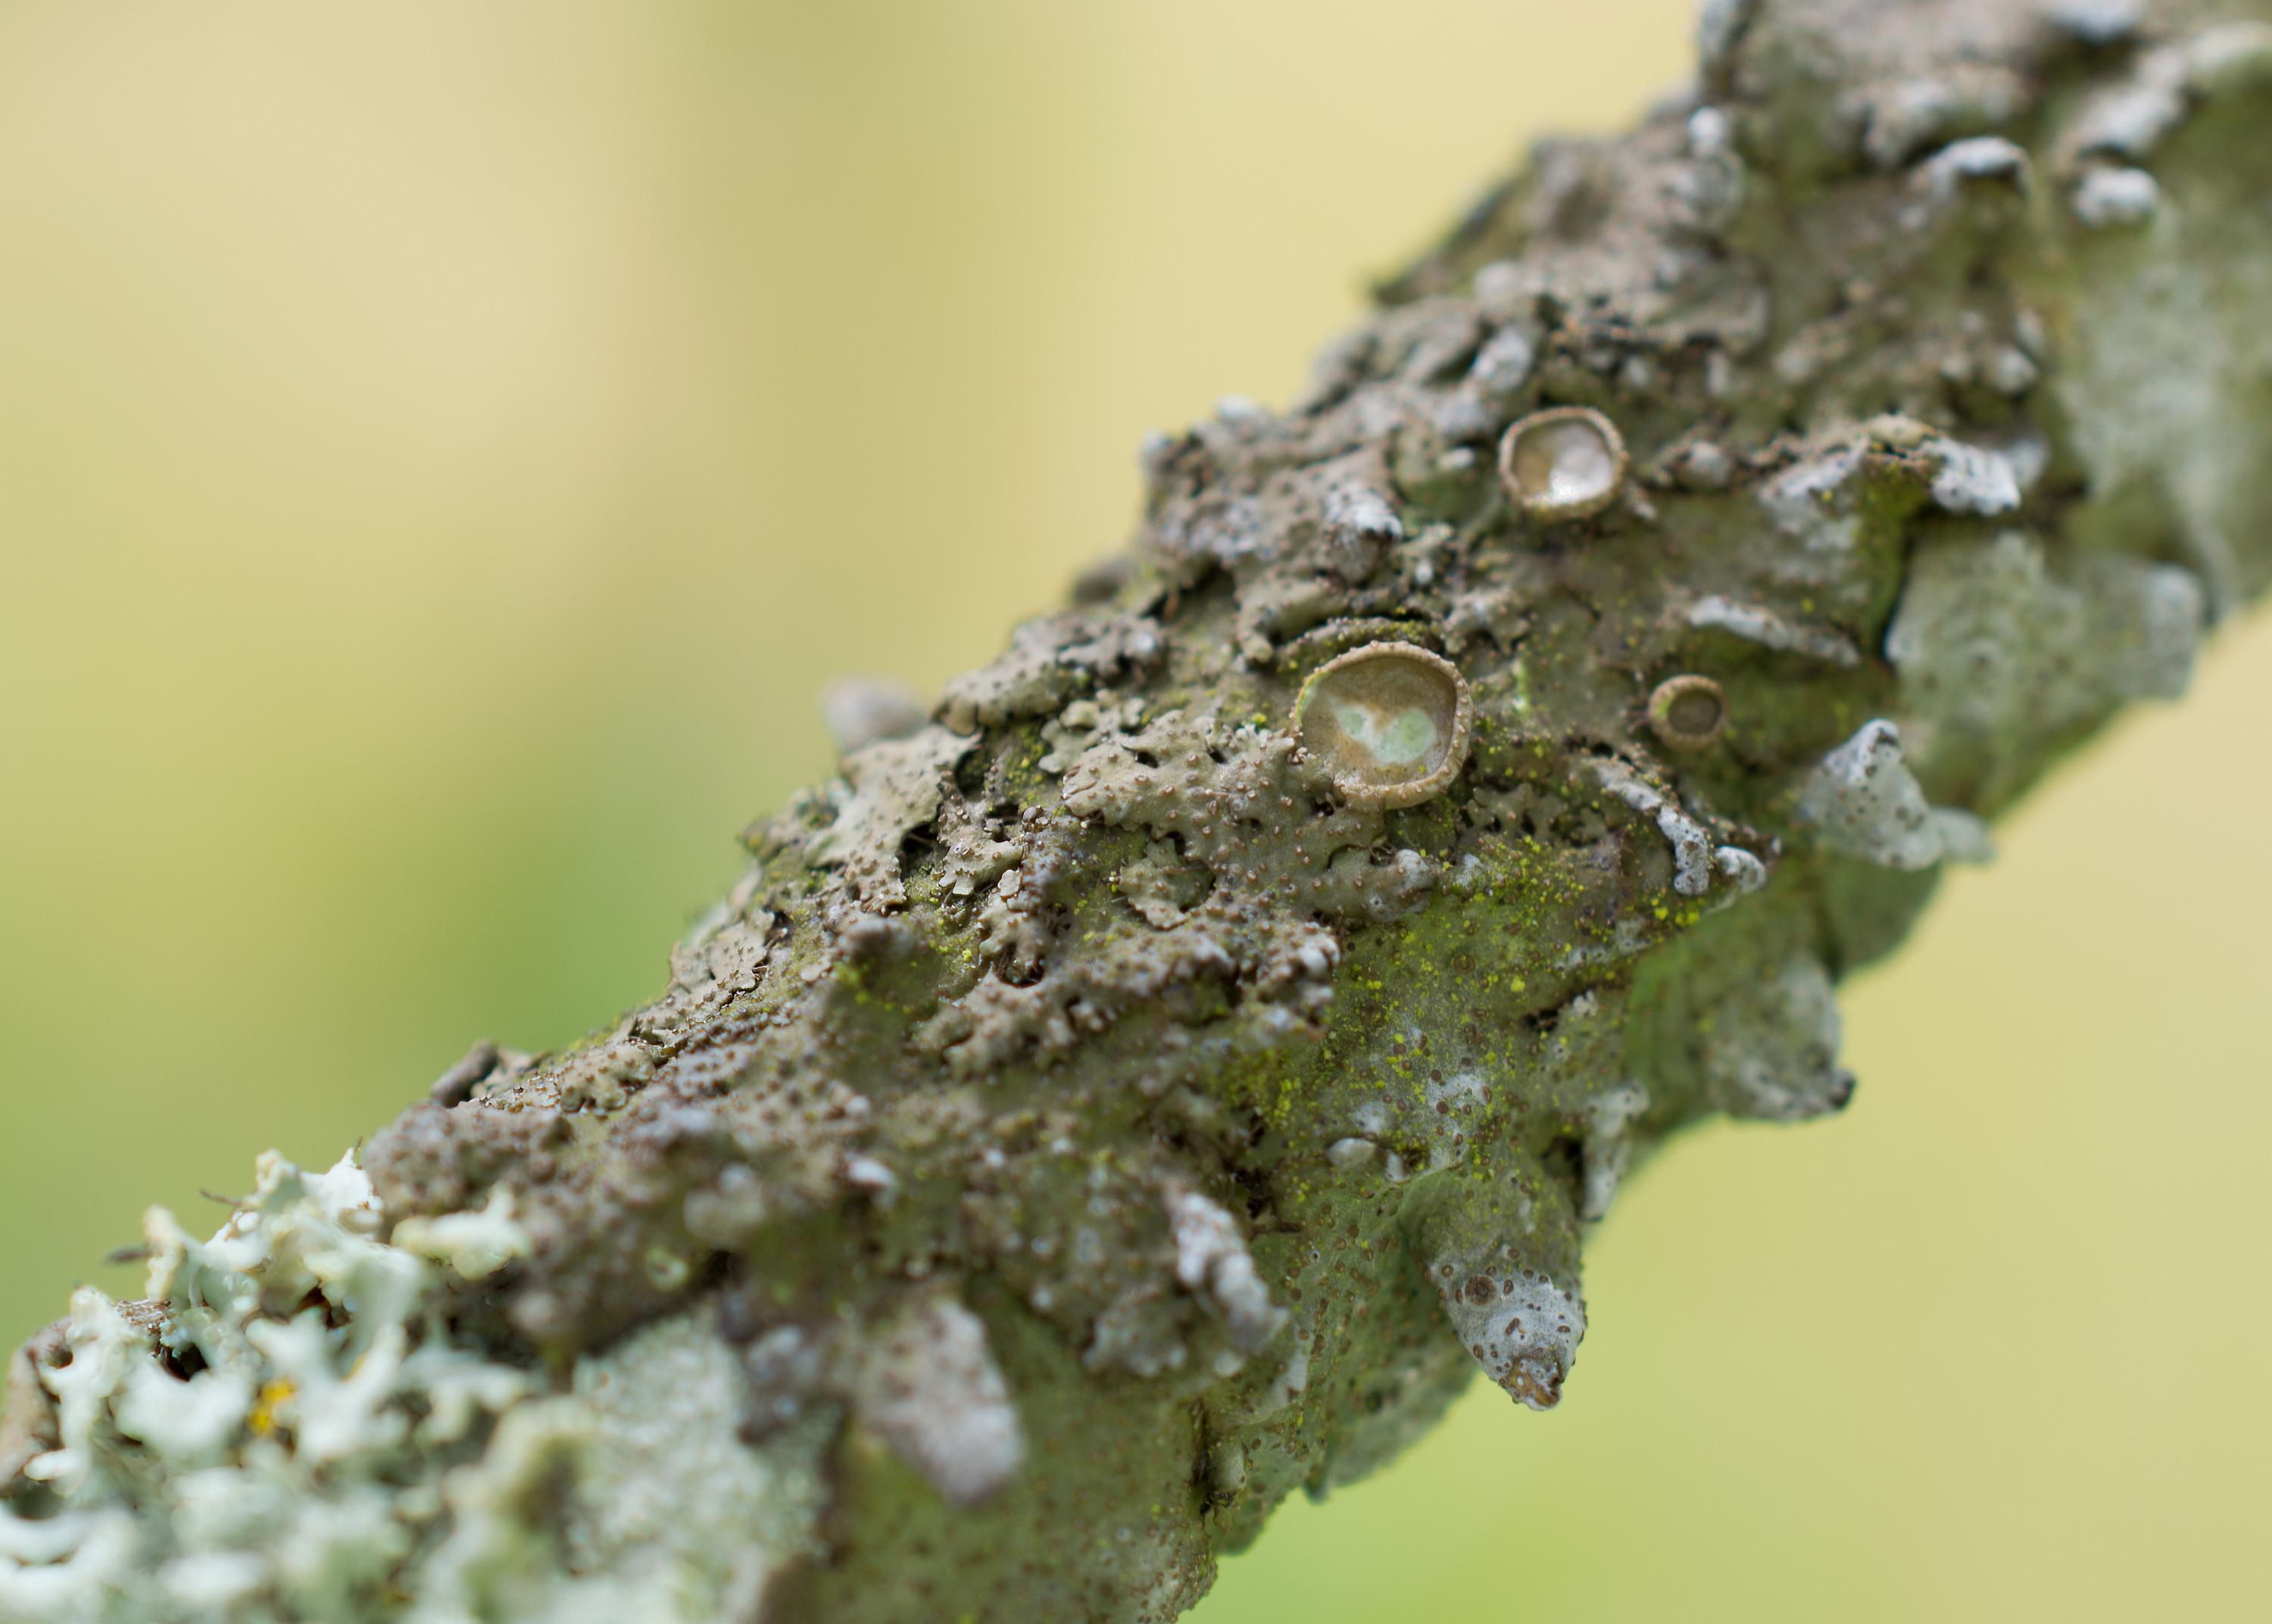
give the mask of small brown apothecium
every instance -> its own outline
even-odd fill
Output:
[[[1730,711],[1721,686],[1708,677],[1685,673],[1664,681],[1651,692],[1646,711],[1652,729],[1667,748],[1685,751],[1702,750],[1716,741],[1727,725]]]
[[[1499,445],[1499,468],[1503,480],[1520,510],[1528,517],[1550,523],[1578,518],[1600,511],[1616,497],[1624,482],[1628,457],[1618,430],[1606,416],[1589,407],[1565,406],[1543,410],[1520,420],[1508,428]]]
[[[1323,764],[1339,794],[1353,804],[1392,809],[1426,801],[1447,787],[1465,764],[1470,739],[1472,703],[1467,683],[1452,662],[1414,644],[1382,641],[1346,652],[1318,669],[1304,684],[1295,705],[1296,729],[1304,747]]]

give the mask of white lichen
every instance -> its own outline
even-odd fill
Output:
[[[1939,436],[1924,446],[1924,453],[1939,464],[1929,489],[1935,503],[1946,510],[1958,514],[1996,515],[2018,507],[2022,495],[2017,477],[2010,460],[1999,451]]]
[[[1854,1078],[1836,1064],[1842,1026],[1833,985],[1822,965],[1809,954],[1794,955],[1758,980],[1740,983],[1715,1010],[1703,1043],[1702,1062],[1723,1107],[1732,1114],[1775,1121],[1801,1121],[1842,1108],[1853,1093]]]
[[[2035,748],[2096,722],[2122,704],[2142,698],[2175,698],[2186,686],[2207,606],[2198,579],[2183,569],[2112,554],[2053,555],[2032,536],[2009,530],[1984,541],[1925,548],[1917,559],[1886,641],[1887,654],[1903,675],[1903,702],[1917,726],[1919,760],[1924,768],[1983,750],[2024,766]]]
[[[1022,1465],[1026,1449],[1022,1427],[1005,1382],[989,1351],[984,1323],[949,1294],[928,1294],[911,1302],[863,1354],[853,1382],[859,1420],[930,1481],[946,1501],[957,1506],[976,1505],[999,1490]]]
[[[1195,1190],[1177,1187],[1167,1191],[1164,1200],[1177,1246],[1176,1279],[1187,1291],[1198,1295],[1220,1313],[1235,1347],[1250,1354],[1267,1344],[1287,1321],[1286,1310],[1274,1304],[1234,1220],[1223,1208]]]
[[[1864,553],[1862,501],[1868,464],[1868,441],[1858,437],[1797,461],[1759,487],[1754,497],[1778,533],[1797,545],[1779,556],[1772,572],[1776,584],[1797,591],[1824,608],[1856,613],[1867,607],[1867,570],[1860,566]],[[1715,626],[1768,646],[1850,667],[1859,664],[1860,652],[1843,634],[1826,627],[1803,624],[1749,602],[1739,603],[1715,594],[1701,599],[1691,623]]]
[[[1859,667],[1863,656],[1849,637],[1835,629],[1791,621],[1761,606],[1737,602],[1720,593],[1703,595],[1685,609],[1685,620],[1693,627],[1723,630],[1733,636],[1779,652],[1793,653],[1846,669]]]
[[[1478,349],[1469,373],[1469,381],[1486,394],[1496,397],[1511,396],[1528,381],[1534,363],[1536,347],[1530,337],[1517,326],[1502,327]]]
[[[1744,890],[1753,890],[1764,880],[1764,868],[1753,855],[1736,846],[1715,846],[1707,829],[1685,811],[1672,796],[1641,779],[1631,768],[1615,759],[1599,758],[1589,763],[1595,776],[1607,792],[1643,816],[1650,817],[1671,849],[1674,867],[1673,890],[1684,897],[1701,897],[1708,891],[1715,868]]]
[[[1553,1408],[1586,1326],[1582,1301],[1543,1272],[1476,1263],[1471,1260],[1439,1257],[1430,1270],[1439,1285],[1439,1298],[1459,1338],[1492,1381],[1534,1411]]]
[[[1981,135],[1951,142],[1918,166],[1912,175],[1912,190],[1935,205],[1945,205],[1968,188],[1983,184],[2003,185],[2023,192],[2028,187],[2032,165],[2025,150],[2006,138]]]
[[[1588,1129],[1582,1151],[1583,1184],[1580,1216],[1588,1222],[1597,1221],[1607,1215],[1630,1159],[1630,1129],[1649,1108],[1648,1091],[1637,1081],[1628,1078],[1599,1095],[1590,1106]]]
[[[538,1620],[653,1620],[666,1624],[746,1619],[773,1568],[814,1548],[822,1451],[833,1430],[833,1411],[752,1449],[732,1425],[750,1402],[749,1381],[706,1306],[661,1322],[571,1369],[567,1390],[546,1396],[541,1376],[452,1344],[438,1319],[443,1284],[422,1250],[467,1278],[486,1277],[527,1246],[501,1196],[480,1211],[400,1224],[418,1249],[377,1240],[385,1218],[351,1155],[325,1174],[307,1175],[273,1152],[260,1158],[257,1190],[209,1241],[193,1241],[161,1208],[148,1213],[149,1299],[123,1306],[82,1287],[61,1333],[68,1361],[41,1367],[41,1392],[9,1397],[46,1408],[36,1427],[56,1442],[22,1469],[47,1501],[37,1517],[0,1511],[0,1618],[30,1624],[197,1624],[226,1617],[459,1624],[505,1617]]]
[[[2070,197],[2070,207],[2079,222],[2095,229],[2139,226],[2151,220],[2160,203],[2159,185],[2149,173],[2134,167],[2107,166],[2092,168],[2075,186]]]
[[[1798,823],[1812,828],[1824,849],[1877,865],[1905,869],[1927,868],[1944,860],[1985,860],[1992,849],[1981,820],[1961,809],[1932,808],[1903,757],[1900,728],[1880,718],[1865,724],[1852,737],[1826,756],[1802,780],[1793,815]]]
[[[568,1569],[579,1576],[607,1576],[679,1598],[681,1616],[738,1620],[751,1617],[766,1577],[785,1561],[815,1548],[813,1525],[825,1490],[819,1460],[834,1418],[825,1412],[754,1449],[741,1441],[733,1425],[749,1399],[741,1363],[719,1335],[707,1307],[653,1324],[604,1355],[578,1361],[571,1392],[590,1441],[563,1540]]]
[[[447,1263],[460,1277],[469,1280],[485,1278],[515,1258],[528,1256],[534,1246],[526,1230],[513,1219],[514,1199],[510,1187],[498,1186],[479,1209],[430,1218],[412,1217],[397,1225],[392,1237],[392,1245],[414,1254]]]

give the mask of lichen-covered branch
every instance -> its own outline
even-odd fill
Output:
[[[153,1209],[143,1300],[85,1292],[11,1363],[0,1440],[0,1620],[1166,1620],[1288,1495],[1360,1478],[1420,1435],[1479,1369],[1522,1404],[1554,1404],[1585,1330],[1581,1249],[1635,1162],[1681,1126],[1714,1114],[1798,1121],[1845,1103],[1834,983],[1900,941],[1945,864],[1988,855],[1986,822],[2126,702],[2180,691],[2200,634],[2272,577],[2272,20],[2250,7],[2119,0],[1709,0],[1697,85],[1619,140],[1549,143],[1322,355],[1309,391],[1279,413],[1244,400],[1143,449],[1149,493],[1137,538],[925,715],[857,688],[838,693],[842,775],[748,831],[749,871],[671,956],[663,994],[568,1053],[531,1057],[482,1045],[355,1159],[316,1177],[270,1157],[230,1224],[204,1242]]]

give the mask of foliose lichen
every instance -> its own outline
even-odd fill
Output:
[[[1701,19],[1699,84],[1615,142],[1554,142],[1383,294],[1282,413],[1242,399],[1144,448],[1145,513],[1132,546],[919,718],[846,705],[841,775],[746,831],[747,872],[673,951],[662,995],[560,1054],[477,1047],[353,1163],[312,1179],[270,1158],[241,1215],[202,1244],[153,1213],[148,1298],[116,1305],[90,1292],[11,1362],[0,1432],[0,1610],[29,1619],[1170,1618],[1297,1488],[1320,1496],[1392,1459],[1481,1371],[1526,1405],[1556,1403],[1587,1329],[1581,1250],[1638,1158],[1708,1115],[1797,1121],[1844,1105],[1835,982],[1898,942],[1947,860],[1984,858],[1988,816],[2124,703],[2180,689],[2201,629],[2272,577],[2272,69],[2265,25],[2190,8],[1713,3]],[[1401,697],[1339,680],[1392,659],[1424,687]]]
[[[350,1155],[324,1175],[307,1175],[272,1153],[261,1158],[258,1188],[208,1242],[191,1240],[162,1208],[149,1213],[146,1297],[121,1304],[84,1287],[31,1362],[45,1391],[10,1396],[48,1414],[38,1447],[6,1463],[19,1486],[13,1508],[0,1510],[0,1618],[165,1620],[400,1617],[435,1624],[497,1618],[699,1620],[748,1615],[775,1566],[816,1546],[827,1420],[755,1448],[717,1423],[744,1403],[740,1362],[717,1332],[715,1304],[699,1301],[577,1363],[565,1389],[447,1328],[445,1278],[482,1279],[529,1248],[501,1186],[482,1211],[398,1224],[391,1242],[369,1179]]]

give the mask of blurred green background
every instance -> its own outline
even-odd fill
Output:
[[[1613,128],[1687,70],[1685,4],[1461,0],[959,0],[708,5],[419,2],[377,7],[50,5],[0,10],[0,1342],[56,1315],[75,1279],[131,1295],[138,1272],[101,1264],[150,1199],[219,1221],[197,1191],[244,1188],[261,1148],[323,1164],[411,1099],[474,1039],[555,1046],[656,988],[673,934],[735,871],[732,831],[831,765],[812,697],[832,674],[880,669],[935,689],[1130,526],[1137,437],[1235,391],[1283,400],[1314,345],[1358,309],[1362,276],[1416,249],[1540,130]],[[1678,1143],[1629,1188],[1588,1259],[1592,1335],[1559,1411],[1536,1417],[1485,1389],[1383,1478],[1282,1516],[1195,1616],[1209,1624],[1271,1620],[2261,1619],[2272,1613],[2266,1242],[2272,845],[2264,832],[2272,622],[2227,632],[2184,706],[2134,718],[2007,826],[1999,864],[1954,879],[1908,952],[1850,989],[1849,1057],[1865,1084],[1845,1116],[1809,1129],[1713,1129]]]

